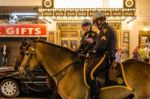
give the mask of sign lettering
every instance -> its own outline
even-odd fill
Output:
[[[48,34],[46,33],[47,31],[46,25],[36,24],[24,24],[22,25],[1,25],[0,28],[0,35],[13,36],[22,36],[20,35],[27,36],[45,36]]]

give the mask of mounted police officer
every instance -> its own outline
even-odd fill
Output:
[[[102,56],[100,55],[105,53],[108,57],[110,60],[114,60],[116,47],[117,40],[116,37],[116,32],[113,27],[109,25],[106,21],[106,15],[105,17],[104,13],[100,12],[96,12],[93,17],[93,25],[94,23],[99,30],[98,40],[96,41],[98,41],[94,47],[92,52],[96,53],[97,55],[98,56]]]
[[[92,22],[91,24],[90,20],[86,19],[82,21],[82,25],[81,25],[84,32],[84,33],[81,39],[81,43],[78,50],[77,51],[77,52],[79,56],[79,57],[86,56],[86,55],[90,50],[90,49],[94,48],[93,47],[96,43],[97,33],[96,32],[92,30]]]
[[[94,54],[95,56],[96,57],[92,58],[90,62],[92,62],[93,59],[94,61],[93,63],[88,63],[88,65],[86,71],[86,79],[87,83],[90,87],[90,90],[92,99],[99,99],[99,89],[98,91],[99,86],[98,86],[96,78],[99,75],[97,74],[101,74],[101,72],[105,70],[106,72],[105,76],[108,76],[109,67],[114,59],[116,46],[116,33],[114,29],[106,22],[106,16],[101,12],[96,12],[93,16],[93,24],[98,28],[99,32],[99,33],[96,40],[94,41],[96,41],[91,51],[89,52],[88,52],[86,56],[90,56]]]

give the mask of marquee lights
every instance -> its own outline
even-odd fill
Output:
[[[64,20],[59,21],[61,20],[57,21],[57,23],[81,23],[82,21],[77,20],[79,21],[76,20],[72,21],[74,20],[69,21],[71,20],[64,21]],[[123,21],[114,20],[116,21],[109,20],[106,22],[111,23],[121,23]]]
[[[130,16],[136,16],[135,13],[136,9],[135,8],[129,9],[124,9],[116,8],[118,9],[112,8],[96,8],[90,9],[92,8],[86,9],[76,9],[78,8],[74,9],[63,9],[65,8],[61,9],[60,8],[58,9],[39,9],[39,15],[45,16],[49,16],[53,17],[52,16],[60,17],[67,16],[65,17],[76,16],[81,16],[85,17],[87,16],[91,16],[95,13],[93,12],[100,11],[104,12],[107,17],[111,16],[115,17],[119,16],[123,17]]]
[[[61,5],[58,7],[49,8],[39,9],[39,16],[48,16],[54,20],[56,20],[58,22],[79,22],[79,20],[82,20],[86,18],[86,19],[90,19],[91,20],[94,13],[98,11],[100,11],[104,13],[107,17],[107,20],[115,22],[118,21],[116,22],[120,21],[118,22],[124,21],[130,17],[136,17],[136,10],[135,6],[131,7],[115,7],[114,4],[114,0],[109,0],[109,3],[112,3],[114,7],[112,7],[112,5],[109,7],[100,6],[102,7],[99,6],[94,8],[95,7],[88,8],[90,7],[89,5],[86,9],[84,6],[84,9],[82,4],[82,7],[72,7],[68,6],[64,7],[61,7]],[[117,5],[121,6],[119,2],[118,5],[116,1],[116,5]],[[134,1],[132,0],[124,0],[130,2],[130,1]],[[81,5],[81,2],[84,2],[80,0],[79,1]],[[121,2],[121,0],[117,0],[120,2]],[[99,4],[105,3],[103,2]],[[56,4],[56,0],[55,3],[53,2],[55,4]],[[59,3],[61,4],[60,1]],[[131,2],[134,3],[136,2]],[[76,2],[75,0],[74,2]],[[67,3],[66,1],[65,3]],[[72,1],[71,3],[73,3]]]
[[[41,9],[40,7],[39,12],[48,11],[115,11],[113,10],[118,11],[120,10],[121,12],[123,10],[134,11],[137,9],[134,8],[81,8],[83,9],[77,8],[65,8],[59,9],[61,8],[56,9],[58,8],[48,9]]]

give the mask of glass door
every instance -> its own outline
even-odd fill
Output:
[[[60,42],[61,46],[62,46],[66,47],[70,49],[75,50],[78,48],[79,44],[79,42],[78,38],[79,40],[78,31],[69,31],[71,32],[66,31],[62,31],[60,37],[61,35],[60,40],[61,44]]]

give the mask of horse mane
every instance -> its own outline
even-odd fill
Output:
[[[70,53],[75,54],[76,52],[69,49],[65,47],[58,45],[48,42],[44,41],[37,41],[35,42],[39,43],[37,42],[42,43],[55,47],[62,49],[65,51],[69,52]]]

